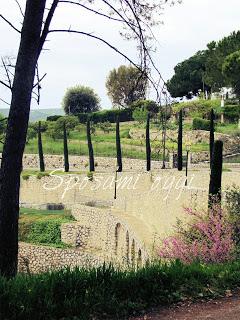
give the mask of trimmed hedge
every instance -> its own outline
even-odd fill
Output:
[[[224,116],[228,121],[233,122],[237,122],[240,117],[240,105],[228,105],[226,106],[225,106],[223,110]]]
[[[195,118],[194,117],[192,126],[193,130],[203,130],[210,131],[210,121],[208,120],[203,119],[199,118]]]
[[[115,123],[118,115],[120,122],[132,121],[133,120],[132,113],[132,109],[128,108],[124,108],[126,109],[116,110],[106,110],[90,113],[92,114],[81,113],[77,115],[78,118],[80,123],[86,123],[88,118],[94,123],[98,123],[105,122]]]

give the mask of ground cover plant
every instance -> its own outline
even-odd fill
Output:
[[[62,248],[66,247],[68,246],[61,242],[61,235],[60,228],[61,224],[74,220],[70,213],[64,210],[42,210],[26,208],[20,208],[19,229],[19,241],[21,241],[41,245],[45,245]]]
[[[199,263],[194,263],[186,265],[178,261],[168,263],[159,263],[151,264],[137,270],[120,271],[110,266],[103,266],[96,269],[76,269],[71,271],[67,269],[61,271],[36,275],[24,275],[20,274],[10,280],[0,277],[0,319],[35,320],[62,319],[68,320],[105,319],[120,319],[125,318],[129,315],[153,306],[170,304],[187,299],[212,298],[225,295],[226,290],[233,290],[240,285],[240,261],[228,263],[207,265]]]

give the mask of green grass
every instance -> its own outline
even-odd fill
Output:
[[[63,319],[67,320],[108,319],[126,319],[130,315],[154,306],[167,305],[188,299],[206,299],[224,296],[226,290],[232,290],[240,286],[240,261],[216,265],[207,265],[196,263],[189,265],[185,265],[177,261],[170,264],[162,264],[158,263],[136,270],[121,271],[107,266],[89,270],[83,269],[65,270],[37,275],[19,275],[10,281],[0,277],[0,319],[34,320]]]
[[[62,210],[43,210],[24,208],[20,208],[19,231],[19,241],[37,244],[64,248],[68,246],[61,242],[61,236],[60,227],[62,223],[68,222],[74,220],[68,211]]]

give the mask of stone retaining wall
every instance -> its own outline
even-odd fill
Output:
[[[77,267],[85,267],[87,268],[100,265],[104,262],[99,258],[101,257],[96,257],[88,253],[75,249],[61,249],[44,246],[35,245],[21,242],[19,244],[19,272],[28,273],[38,273],[62,269],[68,267],[72,268]]]

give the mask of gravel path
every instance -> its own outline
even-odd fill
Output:
[[[155,311],[146,314],[139,317],[131,318],[128,320],[240,320],[240,293],[235,296],[212,301],[206,302],[192,303],[187,303],[172,307],[166,308],[156,309]]]

